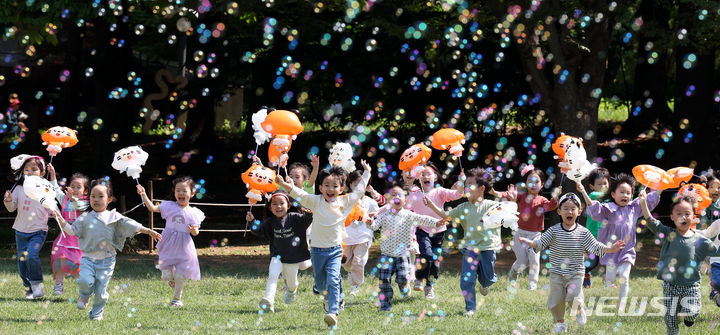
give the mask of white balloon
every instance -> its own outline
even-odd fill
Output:
[[[23,187],[26,196],[33,200],[40,202],[44,208],[46,208],[52,211],[58,209],[57,203],[55,199],[56,192],[54,186],[47,180],[38,176],[25,176]]]
[[[268,114],[267,109],[262,109],[257,112],[253,114],[251,118],[252,120],[252,126],[254,130],[254,136],[257,146],[261,145],[270,140],[272,136],[271,134],[267,132],[262,128],[261,124],[266,118]]]
[[[352,147],[347,143],[341,142],[337,142],[332,148],[329,155],[328,160],[331,166],[338,167],[342,168],[348,172],[352,172],[356,169],[355,167],[355,163],[352,159],[353,153]]]
[[[15,171],[19,170],[26,159],[32,157],[31,155],[24,154],[20,154],[10,159],[10,165],[12,170]]]
[[[139,146],[130,146],[117,151],[114,155],[112,166],[115,169],[121,172],[125,172],[126,174],[134,179],[138,179],[142,171],[142,167],[145,163],[149,156],[147,152],[143,151]]]
[[[576,182],[581,181],[594,169],[596,168],[595,164],[591,164],[587,159],[587,154],[581,142],[573,140],[565,151],[565,159],[567,166],[567,170],[566,174],[568,178]]]
[[[486,211],[482,218],[483,228],[486,229],[492,229],[501,227],[509,228],[514,231],[518,229],[518,224],[519,216],[518,207],[515,202],[503,201],[494,205]]]

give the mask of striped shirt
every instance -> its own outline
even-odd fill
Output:
[[[583,274],[585,270],[584,261],[584,251],[600,256],[604,254],[603,250],[606,246],[595,239],[587,228],[578,224],[571,230],[567,230],[563,227],[562,223],[558,223],[544,232],[536,242],[538,251],[549,248],[550,272],[561,275],[566,275]]]

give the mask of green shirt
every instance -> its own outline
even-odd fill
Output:
[[[587,217],[586,228],[590,231],[593,236],[593,237],[597,238],[599,229],[600,229],[603,223],[599,221],[593,220],[590,215],[587,215]],[[596,200],[604,195],[604,192],[594,191],[589,194],[590,199],[592,200]]]
[[[657,267],[658,273],[657,278],[675,285],[685,286],[689,286],[700,281],[700,275],[699,271],[700,265],[707,256],[720,256],[720,247],[713,245],[711,241],[693,230],[691,236],[687,237],[680,235],[676,229],[663,225],[658,219],[652,219],[648,221],[647,226],[663,243]]]
[[[459,223],[465,231],[464,237],[457,247],[461,249],[466,248],[479,249],[480,251],[489,250],[499,250],[501,247],[501,228],[499,227],[486,229],[483,223],[482,219],[487,210],[498,202],[490,200],[483,200],[479,203],[464,202],[453,209],[448,213],[454,223]]]

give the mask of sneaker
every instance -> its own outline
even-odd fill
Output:
[[[720,307],[720,294],[717,293],[719,292],[715,290],[711,290],[710,295],[709,297],[712,302],[715,302],[718,307]]]
[[[329,309],[329,301],[328,299],[324,299],[323,302],[323,307],[325,312],[328,313]]]
[[[352,285],[350,289],[348,294],[354,296],[356,296],[359,291],[359,289],[357,285]]]
[[[584,277],[583,283],[583,287],[586,288],[591,288],[591,278],[590,273],[586,273]]]
[[[43,288],[43,284],[41,283],[37,284],[31,284],[31,286],[34,300],[35,299],[40,298],[44,296]]]
[[[481,295],[486,296],[489,294],[489,288],[484,286],[480,285],[479,292]]]
[[[470,317],[474,316],[475,312],[474,310],[467,310],[463,312],[463,316]]]
[[[266,313],[270,312],[274,312],[274,306],[272,302],[268,299],[264,297],[260,300],[259,305],[260,309],[264,312]]]
[[[529,290],[532,291],[536,291],[537,289],[537,283],[533,282],[530,282],[529,285]]]
[[[338,319],[337,321],[337,316],[334,314],[327,313],[324,317],[324,321],[329,327],[333,327],[337,325]]]
[[[285,304],[289,304],[293,302],[295,300],[297,291],[298,290],[294,291],[286,290],[285,294],[284,295],[284,299],[283,299]]]
[[[171,302],[170,306],[173,307],[182,307],[183,305],[182,301],[177,299],[173,299]]]
[[[318,290],[316,285],[314,284],[312,289],[313,293],[313,294],[317,295],[321,295],[320,294],[319,290]]]
[[[509,279],[512,283],[512,281],[517,281],[519,275],[520,274],[516,271],[511,267],[511,268],[508,274]]]
[[[416,291],[423,291],[424,284],[422,280],[415,280],[414,289]]]
[[[341,300],[339,304],[339,311],[344,311],[345,305],[345,300]]]
[[[587,317],[584,308],[580,308],[578,313],[576,316],[576,322],[578,326],[583,326],[586,324],[587,320]]]
[[[399,291],[400,296],[399,297],[400,299],[404,299],[410,297],[412,291],[409,284],[407,284],[400,288],[400,293]]]
[[[91,315],[90,320],[97,321],[103,320],[103,314],[99,314],[99,315],[92,317]]]
[[[567,332],[567,327],[565,323],[556,323],[556,325],[553,332],[556,333],[563,333]]]
[[[425,297],[428,299],[434,299],[435,297],[433,286],[425,286],[424,290],[425,292]]]
[[[54,285],[54,289],[53,294],[55,296],[61,295],[64,293],[64,289],[63,284],[57,283]]]
[[[691,327],[693,326],[695,322],[693,321],[687,320],[689,319],[684,319],[683,321],[686,327]]]
[[[77,307],[80,310],[85,310],[88,304],[88,300],[83,300],[80,298],[78,298]]]
[[[34,298],[34,297],[33,293],[31,289],[26,288],[25,290],[25,294],[24,298],[27,300],[33,300]]]

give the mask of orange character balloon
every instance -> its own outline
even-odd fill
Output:
[[[78,140],[76,135],[76,131],[67,127],[56,126],[50,128],[44,132],[41,136],[44,145],[47,145],[47,150],[50,156],[54,156],[65,148],[71,147],[77,144]]]
[[[698,184],[684,184],[677,193],[677,197],[689,196],[696,201],[696,215],[702,215],[702,212],[712,204],[712,199],[709,194],[709,192],[705,186]]]
[[[423,165],[428,162],[432,154],[432,150],[422,143],[415,144],[404,151],[400,158],[399,167],[402,171],[409,171],[413,178],[419,178],[423,169]]]
[[[365,211],[363,207],[360,206],[360,202],[359,202],[355,204],[355,205],[351,210],[350,214],[346,217],[345,222],[345,227],[349,226],[351,224],[355,221],[361,221],[365,215]]]
[[[272,169],[255,164],[253,164],[248,170],[241,175],[242,180],[246,185],[249,191],[246,195],[248,198],[250,203],[253,204],[262,201],[262,196],[266,193],[275,191],[279,186],[275,183],[276,175]]]
[[[688,183],[694,174],[694,170],[687,167],[677,167],[669,170],[666,172],[673,177],[672,181],[673,181],[669,188],[675,188],[680,187],[682,182]]]
[[[458,157],[461,156],[464,149],[462,145],[465,143],[465,138],[463,133],[455,129],[451,128],[445,128],[439,130],[432,135],[432,139],[431,146],[438,150],[448,150],[452,154]]]
[[[290,140],[288,135],[278,135],[271,144],[268,149],[268,154],[269,162],[271,166],[279,166],[283,168],[286,166],[288,159],[288,153],[292,144],[292,140]]]
[[[645,164],[636,166],[632,169],[632,174],[639,183],[649,188],[657,190],[664,190],[669,188],[672,184],[673,177],[664,170],[652,165]]]
[[[287,152],[289,151],[292,141],[302,132],[304,128],[301,123],[296,113],[285,110],[272,110],[267,116],[261,124],[262,129],[268,133],[272,134],[273,138],[271,145],[276,149],[269,149],[269,158],[271,162],[276,161],[281,167],[285,167],[287,160]],[[273,161],[274,153],[272,150],[278,151],[278,159]]]

